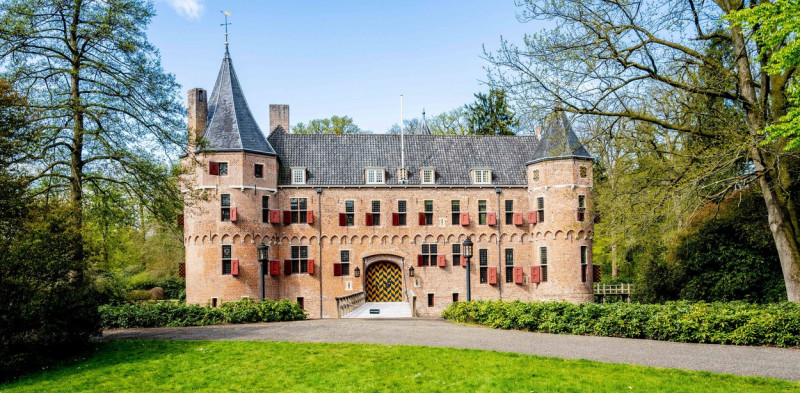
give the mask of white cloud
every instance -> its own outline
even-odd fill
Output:
[[[196,19],[200,17],[204,9],[203,0],[165,0],[179,15],[189,19]]]

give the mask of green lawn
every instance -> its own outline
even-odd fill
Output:
[[[422,392],[439,391],[470,392],[800,392],[800,384],[776,380],[663,369],[472,350],[422,347],[349,344],[321,344],[270,342],[139,341],[115,341],[98,345],[93,352],[57,367],[24,378],[12,384],[0,385],[0,392],[142,392],[187,391],[201,392],[360,391]]]

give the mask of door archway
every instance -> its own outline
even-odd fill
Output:
[[[365,275],[365,289],[367,302],[398,302],[402,301],[402,273],[400,268],[397,264],[386,261],[381,261],[370,264],[367,268]]]

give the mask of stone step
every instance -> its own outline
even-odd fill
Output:
[[[368,302],[363,305],[344,317],[345,318],[359,318],[363,319],[372,318],[412,318],[410,304],[407,302]]]

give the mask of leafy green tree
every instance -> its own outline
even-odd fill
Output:
[[[720,204],[709,204],[696,213],[693,223],[677,241],[678,245],[672,255],[672,265],[681,278],[678,282],[679,298],[685,300],[723,301],[742,300],[759,303],[781,301],[785,292],[780,265],[769,229],[764,205],[758,190],[746,189],[727,198]]]
[[[681,198],[718,201],[742,186],[757,185],[762,194],[773,239],[781,264],[788,299],[800,303],[800,221],[798,217],[798,158],[784,149],[790,142],[789,137],[764,138],[767,127],[776,124],[790,110],[786,97],[795,87],[794,66],[770,74],[761,64],[769,64],[776,52],[752,39],[756,25],[742,26],[735,21],[725,21],[725,17],[758,4],[744,1],[697,2],[689,0],[670,2],[629,2],[526,0],[519,2],[521,21],[550,20],[560,27],[528,36],[522,48],[503,40],[497,54],[485,53],[486,58],[494,65],[489,75],[491,84],[505,89],[522,106],[529,108],[551,107],[555,101],[565,110],[581,116],[588,122],[598,118],[622,119],[631,124],[623,128],[639,145],[654,144],[649,157],[656,159],[676,157],[681,165],[654,175],[664,180],[670,193],[656,193],[661,199],[671,193],[678,208],[689,206]],[[652,135],[670,135],[671,146]],[[790,33],[780,45],[795,37]],[[639,135],[640,130],[652,130]]]
[[[48,204],[42,199],[31,199],[26,190],[26,179],[20,176],[17,168],[23,163],[22,147],[36,138],[36,130],[29,127],[32,114],[27,108],[26,101],[12,89],[9,83],[0,79],[0,300],[0,370],[0,381],[16,376],[40,360],[57,355],[72,347],[86,343],[89,337],[99,332],[99,318],[95,294],[90,281],[80,274],[85,266],[73,256],[77,231],[73,222],[74,216],[57,201]]]
[[[303,123],[298,123],[292,128],[292,132],[296,134],[361,134],[366,132],[356,125],[354,124],[353,119],[347,116],[337,116],[335,115],[330,118],[324,119],[316,119],[309,121],[308,126]]]
[[[800,5],[795,1],[777,0],[773,2],[763,2],[752,8],[744,9],[733,13],[729,16],[730,20],[742,23],[752,31],[754,39],[762,49],[761,60],[766,62],[764,70],[772,78],[784,79],[793,76],[795,71],[800,65],[800,18]],[[764,131],[773,143],[785,143],[785,150],[800,150],[800,88],[794,83],[786,92],[788,101],[786,114],[773,124],[769,125]]]
[[[39,131],[37,142],[26,151],[33,164],[28,166],[30,186],[39,196],[68,194],[76,226],[83,229],[84,197],[89,184],[97,190],[120,189],[144,202],[155,196],[180,200],[167,166],[158,164],[177,153],[185,141],[184,113],[174,77],[162,71],[158,51],[147,41],[146,28],[154,14],[152,3],[141,0],[7,0],[0,3],[0,66],[19,91],[29,99],[29,104],[37,115],[32,126]],[[75,261],[85,261],[83,231],[78,231],[73,242]]]
[[[515,135],[514,130],[519,124],[509,106],[506,100],[506,92],[502,89],[496,89],[492,88],[488,94],[479,93],[475,94],[476,101],[472,104],[465,106],[467,112],[466,116],[469,128],[474,135]]]

